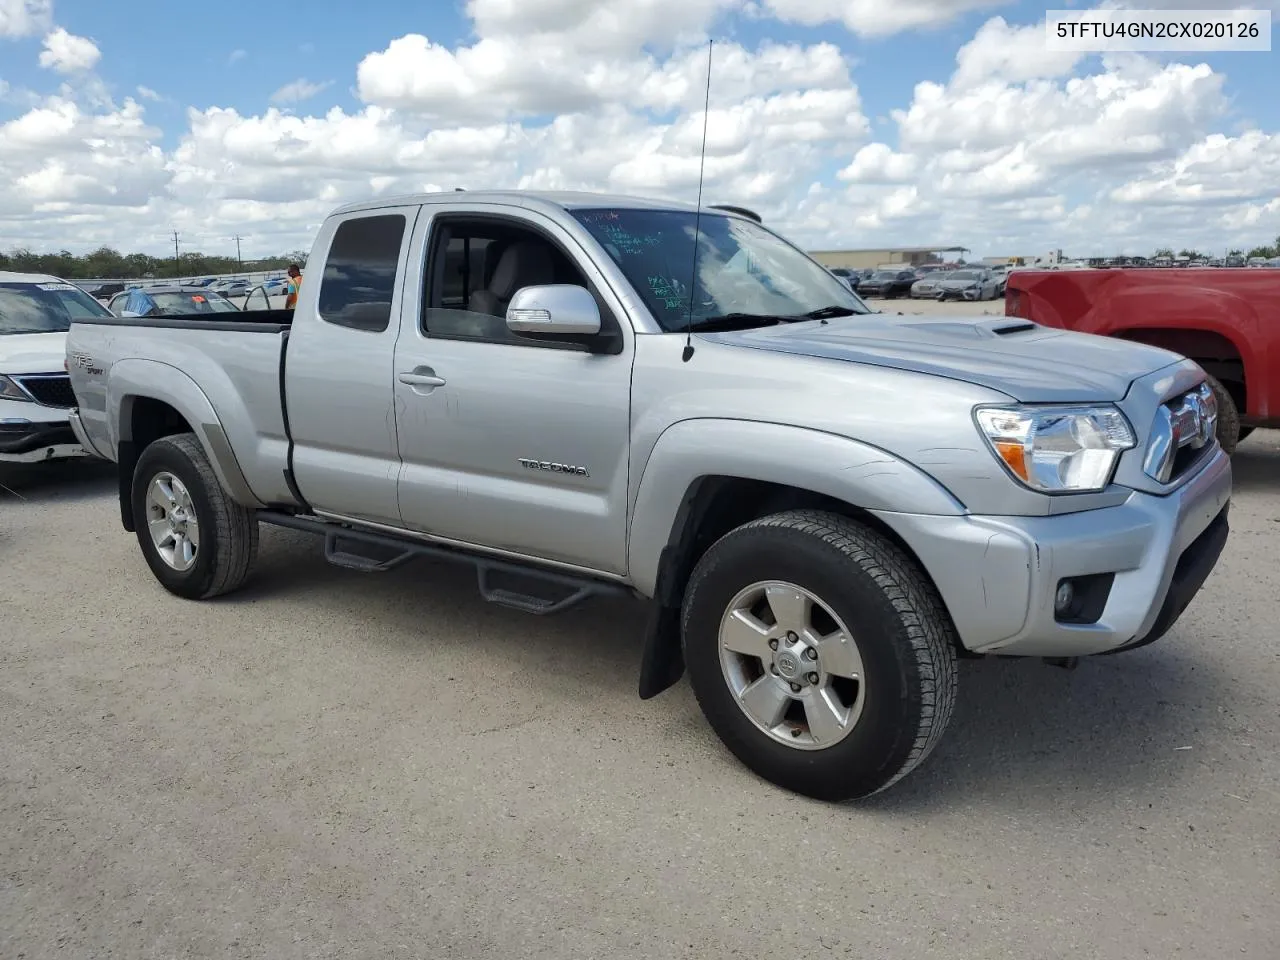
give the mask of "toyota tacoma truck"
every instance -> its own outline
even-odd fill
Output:
[[[80,288],[56,277],[0,271],[0,463],[25,464],[55,460],[73,460],[91,456],[74,435],[68,421],[68,411],[76,403],[65,367],[66,337],[72,320],[78,317],[111,317],[110,312]]]
[[[1157,347],[1055,330],[1015,318],[898,317],[872,313],[842,282],[770,228],[736,212],[595,194],[467,192],[384,199],[341,207],[320,226],[296,310],[196,318],[87,318],[72,325],[66,352],[77,403],[70,422],[87,447],[118,463],[121,518],[160,585],[180,597],[205,600],[238,588],[250,574],[263,522],[321,535],[328,560],[357,571],[382,571],[417,556],[452,557],[474,565],[483,597],[539,615],[618,592],[648,601],[638,694],[649,699],[687,675],[705,717],[731,753],[779,787],[828,801],[862,798],[898,782],[932,751],[954,711],[958,656],[1006,655],[1066,660],[1132,649],[1159,639],[1179,617],[1212,571],[1227,538],[1232,470],[1215,437],[1215,399],[1198,364]]]
[[[1068,271],[1017,271],[1010,278],[1006,293],[1005,313],[1048,326],[1123,339],[1162,347],[1194,359],[1206,372],[1218,406],[1217,437],[1228,454],[1256,428],[1280,428],[1280,271],[1269,269],[1160,268],[1156,269],[1103,269]]]

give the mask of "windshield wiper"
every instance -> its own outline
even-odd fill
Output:
[[[717,332],[741,330],[791,323],[856,315],[861,315],[861,311],[846,306],[830,305],[803,314],[793,315],[734,312],[715,317],[695,319],[692,326],[695,331],[710,332]]]
[[[791,316],[735,312],[718,316],[695,319],[692,324],[692,330],[703,332],[717,332],[742,330],[775,325],[788,322],[793,322],[803,318]]]
[[[856,315],[861,315],[862,312],[846,306],[831,305],[807,312],[803,317],[807,319],[826,319]]]

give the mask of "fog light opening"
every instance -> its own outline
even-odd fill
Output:
[[[1054,619],[1061,623],[1084,625],[1097,623],[1104,612],[1115,577],[1114,573],[1082,575],[1059,580],[1054,593]]]
[[[1055,613],[1060,616],[1065,615],[1069,613],[1075,599],[1075,588],[1070,580],[1063,580],[1058,585],[1055,596]]]

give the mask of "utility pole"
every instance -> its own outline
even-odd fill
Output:
[[[175,278],[180,278],[181,271],[181,267],[179,251],[179,235],[177,230],[175,229],[172,235],[173,235],[175,255]]]
[[[241,246],[240,246],[242,238],[237,234],[233,239],[235,240],[237,249],[237,261],[239,270],[243,273],[243,264],[241,254]]]

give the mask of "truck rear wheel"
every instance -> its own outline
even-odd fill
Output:
[[[253,512],[232,500],[220,484],[207,457],[193,433],[168,436],[149,444],[138,459],[133,478],[131,494],[137,540],[156,579],[169,591],[187,599],[208,599],[237,589],[247,579],[258,549],[258,525]]]
[[[707,720],[728,748],[749,768],[777,786],[818,799],[836,802],[867,797],[894,784],[922,762],[940,739],[954,707],[957,677],[953,626],[932,584],[896,544],[870,528],[842,516],[816,511],[791,511],[761,518],[739,527],[716,542],[699,561],[686,591],[683,615],[685,658],[694,692]]]
[[[1222,448],[1228,455],[1233,454],[1238,443],[1243,438],[1239,410],[1231,394],[1220,381],[1210,375],[1206,375],[1206,379],[1216,398],[1218,410],[1217,437]]]

